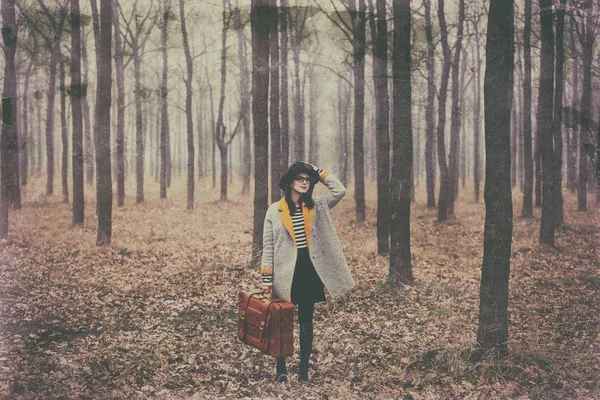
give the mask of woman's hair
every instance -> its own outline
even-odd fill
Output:
[[[316,183],[311,178],[309,188],[306,193],[301,195],[299,203],[301,204],[303,203],[310,209],[314,208],[314,201],[312,197],[313,191]],[[290,215],[294,215],[296,211],[291,195],[291,190],[292,182],[285,188],[285,200],[288,205],[290,211]]]

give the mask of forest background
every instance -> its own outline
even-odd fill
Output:
[[[598,251],[599,226],[598,145],[598,44],[600,2],[571,0],[468,1],[310,1],[56,0],[2,0],[3,95],[0,212],[0,394],[6,398],[262,398],[597,398],[600,349]],[[259,285],[258,264],[265,206],[279,199],[278,178],[294,160],[306,160],[337,175],[349,189],[346,199],[333,211],[333,219],[358,287],[350,294],[317,307],[311,385],[273,383],[274,361],[236,341],[237,294]]]

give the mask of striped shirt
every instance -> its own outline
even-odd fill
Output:
[[[292,216],[292,221],[293,227],[296,243],[298,249],[307,247],[307,241],[304,222],[304,218],[301,207],[297,206],[295,212]]]

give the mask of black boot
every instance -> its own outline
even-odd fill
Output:
[[[282,383],[287,382],[288,378],[287,377],[287,373],[286,362],[284,357],[280,357],[276,359],[276,379],[275,377],[276,382]]]
[[[310,355],[312,353],[313,335],[313,322],[300,322],[300,359],[298,381],[308,381],[308,371]]]

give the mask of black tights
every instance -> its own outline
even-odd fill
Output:
[[[299,303],[298,306],[298,319],[299,323],[312,323],[313,321],[314,307],[314,303],[309,302],[311,303]]]

